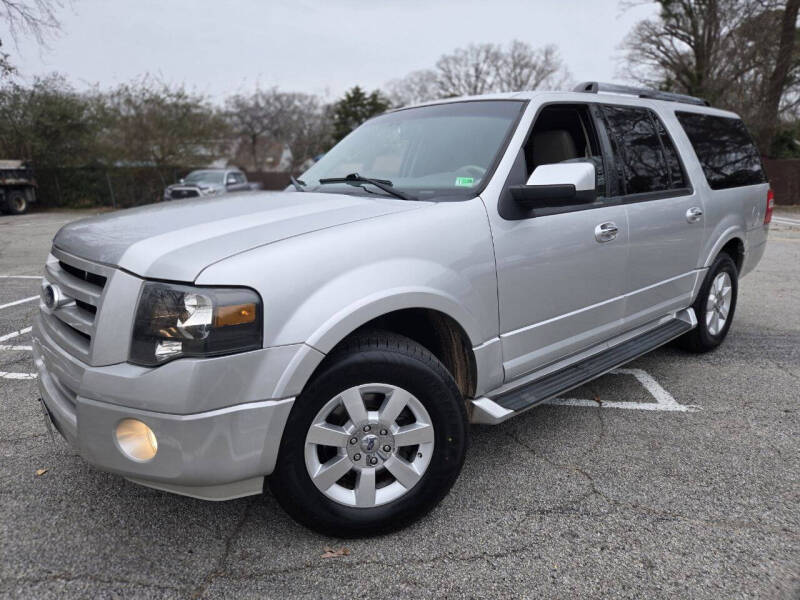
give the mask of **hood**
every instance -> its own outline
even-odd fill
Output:
[[[54,239],[54,246],[70,254],[96,262],[119,267],[142,277],[189,282],[194,280],[204,268],[227,257],[258,247],[325,228],[388,214],[419,208],[426,204],[385,198],[305,192],[253,192],[208,198],[173,201],[124,210],[77,221],[62,227]]]

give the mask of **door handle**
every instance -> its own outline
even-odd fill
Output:
[[[690,207],[686,212],[686,218],[687,222],[692,223],[698,222],[702,218],[703,214],[703,210],[698,207]]]
[[[596,226],[595,231],[595,237],[597,241],[602,243],[614,240],[617,235],[619,230],[617,226],[614,222],[605,222]]]

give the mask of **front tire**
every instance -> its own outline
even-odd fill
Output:
[[[710,267],[693,306],[698,322],[698,326],[680,338],[678,343],[686,350],[696,353],[708,352],[718,347],[726,337],[734,316],[738,292],[738,271],[734,260],[725,252],[719,254]]]
[[[427,513],[449,492],[462,467],[468,440],[468,426],[463,399],[451,375],[434,355],[412,340],[386,331],[358,334],[327,358],[320,371],[296,400],[284,431],[276,468],[269,480],[271,491],[286,511],[299,523],[324,534],[341,538],[380,534],[403,527]]]

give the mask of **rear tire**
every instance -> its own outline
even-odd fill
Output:
[[[696,353],[704,353],[715,349],[723,342],[729,330],[735,313],[738,291],[738,270],[734,261],[728,254],[723,252],[718,255],[709,269],[693,306],[698,322],[697,326],[678,340],[679,345],[686,350]]]
[[[28,208],[28,202],[27,197],[24,191],[14,190],[8,193],[7,193],[4,206],[4,212],[13,215],[20,215],[26,213]]]
[[[463,399],[450,373],[433,354],[409,338],[387,332],[377,331],[358,334],[332,353],[295,402],[283,433],[276,469],[269,479],[270,490],[288,514],[300,523],[323,534],[339,537],[356,537],[380,534],[404,527],[433,509],[450,490],[462,467],[468,440],[468,423]]]

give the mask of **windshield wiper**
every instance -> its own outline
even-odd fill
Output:
[[[336,183],[345,183],[356,186],[362,186],[365,184],[370,184],[395,197],[405,200],[415,200],[417,199],[397,190],[393,189],[393,183],[389,180],[374,179],[362,176],[357,173],[351,173],[344,177],[332,178],[324,178],[319,180],[320,185]]]
[[[307,191],[304,187],[306,184],[302,181],[295,178],[294,176],[290,175],[290,181],[291,183],[297,191],[303,192]]]

